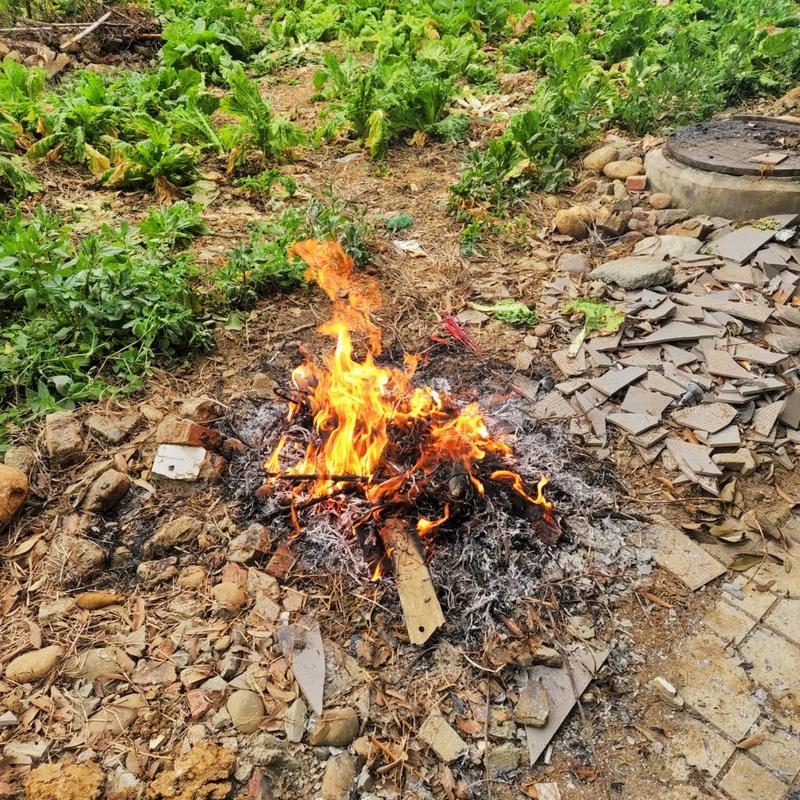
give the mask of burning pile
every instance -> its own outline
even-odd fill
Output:
[[[439,605],[412,526],[426,547],[430,547],[434,529],[463,517],[487,491],[505,493],[520,514],[527,515],[541,532],[554,526],[551,504],[542,493],[547,480],[543,475],[532,492],[526,489],[522,477],[508,468],[513,451],[507,443],[492,437],[476,402],[461,409],[451,397],[411,382],[421,357],[406,355],[404,370],[375,362],[381,351],[381,331],[369,317],[381,305],[374,280],[354,275],[353,263],[336,242],[309,240],[296,243],[289,251],[307,263],[306,279],[316,282],[333,301],[333,316],[317,330],[335,340],[337,346],[318,364],[310,357],[293,371],[287,431],[280,439],[265,467],[268,475],[259,495],[290,491],[290,510],[296,534],[301,531],[299,512],[316,506],[341,513],[343,503],[359,499],[364,509],[349,527],[373,565],[373,578],[380,578],[387,557],[392,560],[411,638],[424,641],[443,620],[431,625],[430,607],[423,609],[428,621],[418,624],[407,604]],[[366,350],[361,360],[354,353],[354,336],[364,340]]]

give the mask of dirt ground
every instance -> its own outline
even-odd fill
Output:
[[[238,458],[234,441],[220,478],[180,484],[151,475],[157,423],[190,399],[206,394],[221,405],[213,427],[232,440],[231,425],[255,407],[283,412],[286,406],[273,389],[285,385],[303,346],[320,355],[331,345],[314,330],[329,313],[329,301],[316,289],[263,298],[235,332],[216,326],[217,349],[172,372],[158,371],[137,395],[82,407],[77,416],[142,414],[132,435],[116,446],[87,435],[81,462],[61,470],[48,463],[40,427],[20,431],[16,443],[36,450],[29,501],[3,536],[0,568],[1,664],[4,668],[26,650],[61,646],[59,665],[40,681],[0,681],[0,797],[297,798],[336,797],[334,760],[353,784],[352,798],[553,798],[535,784],[556,783],[564,800],[718,797],[765,800],[778,794],[721,790],[690,761],[678,771],[671,743],[685,726],[682,715],[649,687],[698,629],[728,575],[696,593],[639,554],[649,549],[641,531],[652,513],[678,523],[696,518],[705,502],[615,443],[602,467],[555,421],[552,444],[579,476],[595,472],[593,488],[630,561],[600,565],[589,557],[550,576],[547,565],[559,559],[558,545],[529,556],[538,592],[515,607],[515,617],[487,611],[485,633],[466,642],[454,607],[443,629],[421,649],[409,646],[391,579],[356,582],[335,569],[308,568],[301,556],[287,571],[274,565],[278,527],[250,559],[230,560],[237,535],[257,517],[230,467]],[[343,141],[308,152],[287,168],[299,185],[293,205],[330,193],[371,227],[369,265],[384,298],[378,317],[387,354],[427,353],[421,374],[445,376],[457,397],[473,399],[479,375],[499,398],[512,397],[517,351],[531,345],[529,332],[493,320],[468,328],[485,356],[430,341],[443,333],[437,316],[458,313],[470,302],[515,297],[535,308],[558,255],[571,250],[602,258],[601,242],[560,242],[549,227],[555,209],[572,203],[574,196],[531,195],[468,259],[460,254],[460,226],[448,210],[448,187],[458,174],[466,146],[399,144],[380,167]],[[555,737],[543,763],[527,764],[524,729],[511,718],[530,654],[545,642],[558,650],[587,643],[611,653]],[[356,742],[287,741],[287,713],[303,695],[279,642],[279,627],[303,619],[318,622],[326,654],[325,706],[356,708],[359,722]],[[41,171],[47,203],[77,218],[79,230],[143,216],[151,197],[97,190],[68,169],[51,167]],[[217,164],[205,165],[220,191],[202,215],[211,231],[191,247],[199,265],[217,267],[252,224],[275,210],[232,185]],[[308,65],[268,79],[263,88],[277,111],[308,128],[316,118],[311,81],[315,67]],[[79,506],[87,486],[108,463],[130,476],[133,490],[112,512],[84,515]],[[419,739],[420,726],[436,705],[467,744],[467,753],[447,764]],[[561,332],[558,314],[548,313],[525,377],[559,379],[548,356]],[[202,534],[158,552],[148,544],[158,527],[180,515],[200,521]],[[257,686],[262,711],[254,728],[231,725],[230,692],[247,686]],[[395,248],[381,221],[398,212],[413,215],[413,225],[402,237],[418,239],[427,255],[416,259]],[[78,551],[59,561],[57,548],[76,533],[103,551],[95,570],[84,570],[86,556]],[[741,481],[739,488],[752,504],[775,502],[774,484]],[[67,659],[102,648],[113,653],[91,674]],[[564,520],[566,552],[586,556],[594,547]],[[90,590],[119,594],[96,609],[75,607],[74,600]],[[477,121],[473,146],[503,123],[496,113]],[[237,586],[245,598],[227,604],[216,589],[223,584]],[[780,484],[791,497],[800,494],[797,476],[783,471]],[[495,772],[486,754],[502,750],[512,761]],[[570,485],[550,475],[566,507]],[[526,93],[523,79],[503,102],[512,104]],[[136,699],[130,720],[119,698]],[[460,547],[458,537],[437,544],[443,550]],[[785,791],[800,796],[795,777]],[[591,189],[577,180],[576,196]]]

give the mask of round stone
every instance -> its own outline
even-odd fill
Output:
[[[254,692],[246,690],[237,690],[229,698],[226,705],[228,713],[234,726],[239,733],[248,734],[254,733],[265,718],[265,708],[261,697]]]

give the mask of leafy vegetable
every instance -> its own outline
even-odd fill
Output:
[[[15,156],[7,157],[0,155],[0,198],[5,191],[13,198],[23,198],[28,195],[42,191],[42,187],[36,179],[34,175],[23,166],[21,159]]]
[[[624,322],[625,317],[623,312],[613,306],[591,298],[580,298],[565,305],[561,312],[565,314],[576,314],[584,316],[584,339],[596,333],[605,334],[614,334]]]
[[[144,220],[139,224],[139,231],[147,244],[168,249],[186,245],[198,236],[210,233],[208,228],[199,216],[200,205],[191,205],[182,199],[170,206],[162,208],[151,208]]]
[[[493,305],[483,305],[472,303],[469,304],[471,308],[486,313],[491,314],[500,320],[513,325],[535,325],[538,320],[536,313],[522,302],[509,299],[505,299],[500,301]]]

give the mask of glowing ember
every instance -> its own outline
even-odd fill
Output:
[[[336,242],[308,240],[294,244],[288,254],[301,257],[309,267],[304,277],[317,283],[333,301],[332,318],[320,326],[318,331],[336,340],[335,349],[324,357],[320,365],[310,357],[291,374],[294,391],[288,419],[296,419],[303,413],[310,414],[314,431],[304,449],[283,436],[266,465],[266,491],[280,480],[292,480],[295,497],[323,501],[347,487],[355,488],[375,507],[389,503],[409,504],[417,498],[440,467],[447,466],[448,475],[462,475],[480,496],[485,493],[485,478],[479,473],[491,473],[488,479],[507,485],[527,502],[539,506],[549,522],[551,506],[542,493],[547,480],[542,476],[535,497],[526,492],[521,476],[504,468],[512,453],[509,445],[491,436],[477,403],[460,409],[453,399],[428,387],[417,387],[411,382],[420,357],[406,355],[404,370],[375,363],[381,351],[381,331],[369,317],[381,305],[374,280],[353,273],[353,263]],[[416,528],[423,539],[450,518],[452,508],[445,504],[438,519],[420,519]],[[362,359],[354,355],[353,338],[363,339],[366,351]],[[380,575],[380,563],[373,577]]]

